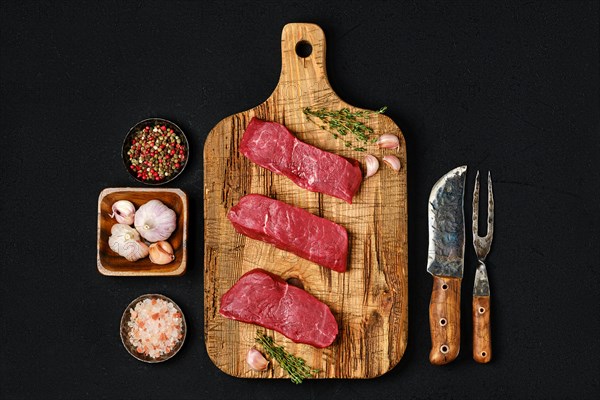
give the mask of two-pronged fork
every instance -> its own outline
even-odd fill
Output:
[[[487,230],[486,235],[482,237],[478,235],[479,191],[479,171],[477,171],[475,186],[473,196],[473,212],[472,221],[473,243],[478,261],[478,265],[475,276],[473,294],[473,357],[476,362],[481,363],[488,363],[492,358],[490,320],[490,290],[486,267],[484,262],[490,250],[493,237],[494,225],[494,205],[491,176],[489,172],[487,185],[488,189],[488,207]]]

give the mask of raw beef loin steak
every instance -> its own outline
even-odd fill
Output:
[[[314,215],[300,208],[257,194],[251,194],[241,198],[239,203],[231,208],[227,215],[237,232],[254,239],[263,241],[274,245],[280,249],[288,251],[298,256],[338,272],[346,271],[348,248],[348,237],[345,228],[328,220]]]
[[[253,117],[243,135],[239,151],[253,162],[275,173],[286,176],[299,186],[310,191],[324,193],[341,199],[351,204],[353,196],[358,192],[362,179],[362,174],[357,160],[348,159],[320,149],[300,141],[283,125],[273,122],[267,122]]]
[[[275,330],[297,343],[304,343],[320,348],[328,347],[336,338],[338,331],[338,325],[328,306],[304,290],[288,284],[278,276],[267,272],[261,269],[255,269],[244,274],[232,288],[223,295],[221,299],[220,314],[224,317],[258,325],[266,328]]]

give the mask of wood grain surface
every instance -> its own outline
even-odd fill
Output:
[[[457,278],[443,277],[434,276],[429,312],[430,327],[432,347],[430,353],[430,362],[435,365],[443,365],[452,361],[458,356],[460,349],[460,305],[461,279]]]
[[[107,188],[100,193],[98,201],[98,217],[97,268],[101,274],[111,276],[178,276],[185,273],[187,266],[188,201],[185,193],[179,189],[161,188]],[[175,257],[174,261],[164,265],[153,264],[148,257],[132,262],[114,252],[108,244],[112,226],[117,223],[115,219],[110,217],[112,206],[118,200],[128,200],[132,202],[137,210],[140,206],[154,199],[158,199],[175,212],[177,216],[177,225],[175,230],[167,240],[173,248]]]
[[[492,357],[491,336],[490,313],[490,296],[473,296],[472,306],[473,324],[473,359],[479,363],[487,363],[491,361]]]
[[[220,298],[244,273],[254,268],[261,268],[295,282],[330,307],[339,325],[339,335],[332,345],[324,349],[294,343],[276,332],[268,331],[278,343],[292,353],[305,359],[310,366],[320,369],[319,378],[372,378],[387,372],[399,362],[406,348],[408,308],[407,213],[406,148],[401,131],[389,117],[379,114],[368,121],[376,134],[391,133],[400,137],[400,148],[396,150],[381,150],[370,144],[368,151],[381,159],[384,154],[397,154],[403,167],[396,173],[382,162],[379,173],[364,181],[352,205],[333,197],[311,192],[298,187],[285,177],[274,174],[254,164],[239,153],[240,140],[249,121],[253,116],[283,124],[301,140],[325,150],[361,161],[364,172],[364,153],[345,148],[343,143],[307,120],[301,111],[304,107],[360,110],[342,101],[335,93],[328,82],[325,63],[325,35],[315,24],[294,23],[285,26],[282,35],[282,68],[279,83],[270,97],[256,108],[224,118],[210,132],[204,147],[204,179],[205,253],[204,276],[205,340],[208,353],[215,365],[227,374],[249,378],[280,378],[288,376],[276,363],[265,372],[253,372],[245,362],[246,352],[255,345],[254,338],[259,327],[227,319],[219,315]],[[262,242],[237,234],[226,217],[227,212],[243,195],[259,193],[305,209],[314,214],[342,225],[349,231],[349,270],[344,273],[334,272]],[[312,46],[312,53],[304,59],[296,54],[296,45],[304,40]]]

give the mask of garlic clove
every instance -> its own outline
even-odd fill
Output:
[[[109,248],[121,256],[126,258],[130,261],[136,261],[147,256],[148,256],[149,249],[147,245],[140,240],[140,235],[136,230],[125,224],[115,224],[111,229],[111,235],[108,240]]]
[[[246,360],[248,364],[253,370],[258,371],[262,371],[266,370],[270,362],[265,358],[261,352],[254,348],[251,348],[247,354]]]
[[[378,139],[376,143],[380,148],[393,149],[398,149],[400,145],[398,137],[392,134],[382,134]]]
[[[365,179],[366,179],[372,176],[378,171],[379,167],[379,163],[378,159],[374,156],[369,154],[367,154],[364,158],[366,165],[366,170]]]
[[[395,171],[397,172],[399,171],[401,166],[400,161],[397,156],[391,155],[387,155],[383,157],[383,161]]]
[[[172,247],[169,242],[163,241],[158,242],[154,243],[149,246],[149,257],[151,262],[155,264],[163,265],[172,262],[175,258],[174,251]]]
[[[135,206],[130,201],[126,200],[119,200],[112,205],[112,214],[108,215],[112,218],[115,218],[118,223],[121,224],[132,225],[134,222],[135,210]]]
[[[135,214],[134,225],[143,238],[150,242],[155,242],[168,239],[176,228],[176,213],[159,200],[151,200],[140,207]]]

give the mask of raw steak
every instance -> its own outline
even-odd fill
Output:
[[[300,288],[290,285],[278,276],[267,272],[261,269],[255,269],[244,274],[232,288],[223,295],[221,299],[220,314],[224,317],[258,325],[270,329],[276,330],[295,342],[308,344],[320,348],[328,347],[338,335],[338,325],[328,306]]]
[[[358,161],[342,157],[307,144],[299,140],[287,130],[286,126],[273,122],[267,122],[253,117],[245,130],[240,147],[240,152],[255,163],[273,172],[286,176],[299,186],[305,189],[330,195],[351,203],[354,195],[358,192],[362,179],[362,175]]]
[[[250,194],[242,198],[239,203],[231,208],[227,216],[236,230],[243,235],[275,245],[277,248],[288,251],[308,260],[341,273],[346,270],[348,247],[348,239],[346,230],[342,226],[323,218],[314,215],[300,208],[257,194]]]

